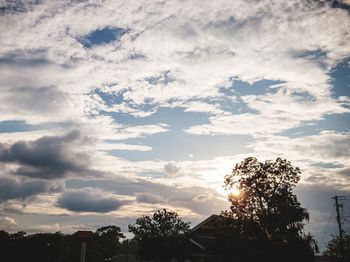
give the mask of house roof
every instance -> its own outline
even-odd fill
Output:
[[[209,255],[213,249],[214,247],[215,249],[216,238],[213,234],[213,230],[215,230],[216,226],[215,227],[215,222],[222,218],[221,216],[213,214],[201,222],[191,229],[190,236],[190,242],[196,246],[200,250],[201,254],[204,254]]]
[[[206,224],[210,222],[215,219],[219,218],[221,216],[214,214],[210,216],[195,226],[191,229],[191,233],[195,232],[197,230],[202,227]]]

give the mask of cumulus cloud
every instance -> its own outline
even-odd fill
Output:
[[[0,176],[0,203],[13,199],[17,199],[24,200],[28,198],[37,196],[38,194],[54,192],[60,191],[62,188],[59,183],[49,183],[45,181],[40,180],[36,180],[22,181],[9,177]]]
[[[87,167],[90,159],[86,153],[74,151],[74,146],[84,143],[84,139],[79,132],[75,130],[61,136],[45,136],[36,140],[27,142],[21,141],[10,144],[0,144],[0,161],[4,163],[14,163],[19,165],[19,166],[14,173],[21,176],[48,179],[62,178],[71,173],[80,174],[88,171]]]
[[[74,212],[92,212],[103,213],[113,211],[118,209],[125,204],[125,201],[118,200],[114,197],[106,197],[103,193],[99,191],[87,190],[76,190],[72,191],[67,191],[62,194],[59,198],[57,203],[59,207],[67,209]]]

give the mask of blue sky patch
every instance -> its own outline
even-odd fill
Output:
[[[136,117],[129,114],[119,113],[106,113],[116,119],[118,123],[121,123],[129,126],[138,125],[148,125],[158,123],[164,123],[170,126],[174,130],[180,131],[184,129],[188,128],[194,125],[201,124],[209,123],[207,114],[203,113],[193,112],[184,112],[184,109],[178,108],[159,108],[155,113],[149,116],[140,118],[141,117]]]
[[[4,133],[19,132],[30,131],[40,129],[40,126],[38,129],[38,127],[36,128],[35,126],[26,124],[25,121],[4,121],[0,122],[0,133]]]
[[[270,80],[261,80],[256,82],[252,84],[249,83],[235,78],[232,78],[232,85],[221,89],[220,91],[226,95],[238,95],[242,96],[247,95],[262,95],[267,93],[268,91],[271,92],[271,86],[274,85],[283,83],[282,81]]]
[[[247,144],[253,141],[251,137],[243,135],[218,135],[214,136],[208,135],[195,135],[189,134],[176,128],[170,132],[155,134],[144,139],[141,138],[128,140],[128,143],[145,145],[153,148],[153,151],[141,151],[137,152],[133,151],[122,151],[118,150],[110,151],[111,154],[116,156],[125,158],[132,161],[149,160],[156,159],[168,161],[175,160],[175,161],[194,160],[203,160],[210,159],[216,156],[228,156],[241,153],[247,153],[251,151],[245,147]]]
[[[70,129],[70,122],[53,123],[33,124],[29,124],[24,121],[20,120],[16,121],[0,121],[0,133],[5,133],[22,132],[39,131],[37,130],[49,129],[62,128],[68,130]]]
[[[79,42],[83,44],[84,47],[89,48],[90,48],[96,45],[108,44],[109,43],[120,39],[127,31],[127,29],[106,27],[102,29],[98,29],[94,31],[82,38]]]
[[[350,65],[349,67],[350,62],[350,58],[349,58],[345,60],[336,65],[336,67],[332,70],[330,76],[331,74],[332,79],[331,83],[333,86],[333,90],[334,94],[336,97],[343,96],[350,96]]]

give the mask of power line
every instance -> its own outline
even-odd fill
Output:
[[[333,204],[330,214],[327,224],[323,237],[321,243],[325,243],[324,241],[328,230],[331,219],[332,219],[335,207],[335,205]]]

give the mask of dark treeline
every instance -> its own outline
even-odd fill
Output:
[[[92,240],[88,242],[86,257],[86,262],[110,261],[111,257],[123,254],[132,254],[142,261],[169,261],[175,257],[178,261],[197,261],[192,255],[195,249],[188,240],[191,236],[187,225],[173,211],[159,210],[155,214],[162,215],[165,219],[157,227],[144,225],[145,222],[150,222],[154,218],[145,216],[139,218],[137,222],[133,225],[131,231],[135,232],[135,238],[130,240],[124,238],[117,226],[108,226],[100,228],[94,232]],[[314,261],[314,251],[311,244],[312,240],[309,235],[289,243],[282,243],[265,239],[258,225],[242,222],[238,227],[221,217],[222,221],[215,230],[213,235],[217,240],[212,248],[213,255],[217,256],[218,261]],[[52,233],[37,233],[28,235],[22,231],[11,234],[0,230],[0,261],[25,262],[29,261],[74,262],[79,261],[81,244],[76,233],[72,234]],[[334,237],[329,243],[322,256],[329,261],[346,261],[350,256],[350,236],[345,235],[343,244],[345,255],[345,260],[341,259],[341,247],[339,237]],[[168,224],[170,217],[174,218],[175,214],[177,222]],[[168,236],[164,234],[170,231],[174,232]]]
[[[94,232],[92,240],[88,242],[86,257],[86,262],[96,262],[109,261],[111,257],[122,254],[134,254],[141,261],[169,261],[175,257],[178,261],[197,261],[192,255],[194,248],[189,241],[190,233],[184,223],[182,229],[175,234],[163,235],[170,228],[175,229],[174,224],[159,224],[158,228],[144,226],[145,232],[134,227],[135,239],[125,239],[117,226],[109,226],[103,227]],[[310,236],[294,240],[290,243],[285,243],[270,241],[263,238],[258,226],[250,223],[237,227],[223,223],[214,231],[217,241],[213,247],[213,254],[217,256],[216,261],[314,261],[314,251],[310,242]],[[13,234],[0,230],[0,262],[25,262],[29,261],[44,262],[79,262],[81,245],[76,232],[72,234],[52,233],[43,233],[27,234],[22,231]],[[350,254],[350,236],[345,235],[343,246],[346,255],[343,260],[341,256],[341,247],[339,237],[334,237],[329,243],[322,256],[328,261],[348,261]],[[141,217],[138,221],[138,225],[148,220]],[[245,236],[242,232],[237,232],[238,228],[245,230]],[[157,213],[163,212],[175,214],[160,209]]]
[[[75,262],[79,261],[81,244],[76,233],[72,234],[64,234],[60,232],[52,233],[43,233],[27,234],[23,231],[11,234],[4,231],[0,231],[0,261],[7,262],[25,262],[29,261],[44,262]],[[121,254],[126,252],[126,243],[121,241],[125,236],[120,232],[120,228],[116,226],[107,226],[98,229],[93,234],[93,238],[89,241],[86,256],[86,261],[94,262],[105,261],[105,259],[115,255]]]

